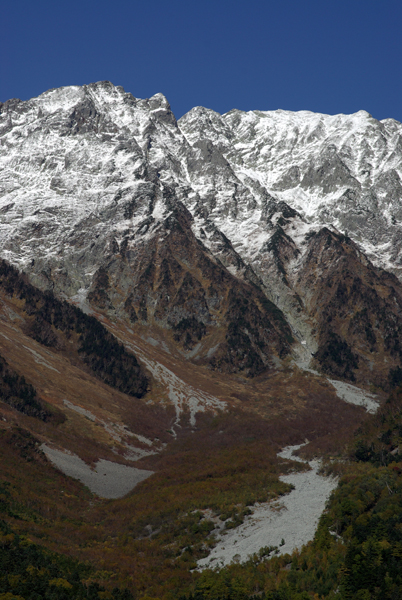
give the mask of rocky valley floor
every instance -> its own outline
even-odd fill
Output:
[[[0,355],[6,356],[9,367],[25,373],[54,417],[44,421],[20,412],[2,402],[3,481],[9,484],[4,498],[10,509],[3,514],[14,530],[36,543],[91,563],[95,569],[91,577],[109,589],[117,584],[147,594],[169,597],[180,589],[190,591],[200,576],[197,564],[208,568],[217,563],[243,562],[266,546],[277,546],[287,554],[313,538],[316,524],[335,479],[318,476],[288,454],[279,453],[283,447],[310,441],[303,451],[322,456],[342,456],[354,430],[369,417],[366,408],[343,400],[325,376],[301,369],[291,360],[266,375],[252,379],[214,372],[205,367],[189,364],[172,342],[157,329],[132,328],[122,321],[111,321],[101,314],[97,317],[128,349],[133,350],[151,375],[151,390],[141,400],[108,387],[75,358],[73,354],[42,345],[24,333],[26,317],[19,302],[3,294],[0,319]],[[273,518],[271,506],[284,506],[284,510],[278,510]],[[301,504],[313,512],[303,516]],[[285,515],[294,513],[297,526]],[[310,497],[318,502],[308,508]],[[222,533],[215,529],[218,520]]]

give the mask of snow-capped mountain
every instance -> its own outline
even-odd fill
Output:
[[[402,125],[391,119],[378,122],[364,111],[351,115],[330,116],[303,111],[296,113],[285,111],[264,112],[254,111],[249,113],[233,110],[223,116],[203,108],[195,108],[180,120],[179,126],[193,147],[199,149],[212,146],[222,154],[237,179],[226,182],[225,191],[217,189],[221,210],[228,198],[228,214],[235,219],[237,211],[249,219],[255,210],[261,209],[267,194],[287,203],[309,222],[333,225],[343,232],[347,231],[371,255],[391,268],[399,265],[395,241],[399,241],[402,191]],[[205,184],[199,189],[205,197],[205,187],[213,195],[217,175],[213,178],[199,178],[196,185]],[[240,201],[243,194],[255,199],[255,206]],[[230,184],[239,186],[230,196]],[[231,232],[226,219],[221,225]]]
[[[327,116],[308,112],[243,112],[234,110],[224,115],[197,106],[177,122],[163,94],[142,101],[107,82],[51,90],[27,102],[11,100],[0,106],[0,255],[28,273],[35,284],[72,299],[114,312],[134,322],[152,323],[169,330],[191,359],[212,362],[213,366],[256,373],[272,364],[270,356],[282,357],[289,353],[293,330],[293,353],[308,362],[314,352],[316,364],[340,377],[384,383],[392,370],[400,366],[402,347],[402,287],[395,275],[383,273],[382,268],[399,275],[401,266],[402,222],[402,125],[390,119],[379,122],[362,110],[354,115]]]

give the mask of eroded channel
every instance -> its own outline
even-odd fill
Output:
[[[332,477],[326,477],[319,474],[320,461],[314,460],[307,463],[312,467],[310,471],[293,473],[279,477],[282,481],[294,485],[295,489],[281,498],[280,502],[271,502],[256,504],[253,508],[253,514],[246,518],[243,524],[236,528],[220,534],[218,543],[207,557],[198,561],[198,568],[203,568],[227,565],[233,560],[244,562],[251,555],[258,552],[262,548],[268,546],[277,546],[280,554],[291,553],[313,539],[319,519],[325,508],[328,498],[337,485],[337,479]],[[278,455],[280,457],[300,461],[300,459],[292,454],[302,445],[285,447]]]

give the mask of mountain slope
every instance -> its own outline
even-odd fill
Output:
[[[26,595],[32,577],[39,588],[64,600],[77,592],[101,600],[128,597],[115,586],[128,587],[137,598],[247,598],[263,595],[267,598],[336,597],[339,585],[351,585],[358,595],[364,584],[349,575],[368,539],[377,556],[391,561],[400,541],[391,537],[398,476],[399,391],[378,417],[369,417],[402,380],[402,290],[400,264],[402,167],[401,124],[391,120],[378,122],[365,112],[331,117],[310,113],[229,111],[225,116],[198,106],[177,122],[163,94],[142,101],[107,82],[51,90],[26,102],[12,99],[0,106],[0,510],[7,524],[0,523],[0,554],[8,560],[18,548],[18,534],[29,551],[30,541],[92,565],[91,577],[76,588],[68,567],[40,583],[34,564],[7,580],[0,576],[1,591]],[[275,548],[265,546],[246,563],[201,573],[195,569],[225,531],[236,530],[261,502],[266,510],[280,510],[280,496],[290,490],[278,476],[308,466],[282,458],[278,450],[297,443],[305,457],[330,456],[329,472],[347,473],[343,482],[354,497],[345,500],[345,488],[339,487],[311,545],[291,556],[275,556]],[[75,460],[80,472],[104,482],[96,491],[114,487],[106,500],[54,468],[46,458],[57,454],[65,464]],[[125,497],[98,467],[105,462],[113,473],[126,473],[130,465],[143,471],[142,479]],[[392,583],[381,566],[369,593],[397,598],[399,567],[392,570]],[[387,512],[387,540],[363,529],[377,510]],[[369,493],[359,500],[367,475],[376,489],[372,516]],[[372,465],[349,465],[347,459],[371,461]],[[352,530],[360,536],[357,546],[347,537]]]
[[[319,358],[328,350],[322,331],[323,313],[319,300],[326,285],[320,278],[313,279],[317,303],[312,308],[305,259],[314,251],[311,236],[329,228],[336,237],[346,231],[359,248],[353,269],[364,267],[368,258],[374,260],[371,270],[382,265],[398,273],[400,227],[398,219],[401,190],[401,125],[391,119],[380,123],[363,111],[350,116],[330,116],[281,111],[244,113],[235,110],[223,115],[198,106],[177,122],[162,94],[141,101],[106,81],[86,86],[54,89],[26,102],[11,100],[0,107],[1,220],[0,241],[2,255],[27,272],[34,283],[81,304],[128,319],[135,328],[140,323],[157,324],[168,333],[189,358],[208,362],[216,368],[244,371],[250,375],[260,373],[290,351],[291,334],[295,340],[292,351],[306,365],[315,352]],[[382,351],[372,349],[375,355],[373,375],[355,358],[356,348],[345,353],[353,368],[330,368],[338,376],[385,386],[388,375],[378,365],[383,359]],[[388,340],[384,351],[391,370],[400,364],[399,354]],[[336,272],[339,256],[326,252],[326,270]],[[247,313],[241,332],[236,330],[238,301]],[[343,326],[338,347],[350,346],[351,338]],[[225,281],[225,302],[216,296],[217,281]],[[290,329],[263,296],[282,310]],[[386,280],[386,297],[400,284]],[[239,345],[236,358],[229,349],[231,344]],[[380,326],[379,339],[387,335]]]

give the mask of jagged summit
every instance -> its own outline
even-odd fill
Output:
[[[298,353],[308,361],[324,342],[317,326],[317,305],[312,306],[306,287],[315,269],[311,247],[318,248],[316,234],[323,230],[352,240],[363,264],[370,260],[376,266],[400,274],[402,238],[402,124],[389,119],[379,122],[363,110],[351,115],[325,115],[304,111],[231,111],[223,115],[199,106],[176,121],[166,97],[158,93],[148,99],[139,100],[119,86],[104,82],[54,89],[26,102],[11,100],[0,106],[0,249],[2,256],[28,273],[34,284],[80,302],[97,302],[101,310],[116,311],[142,323],[157,319],[171,303],[162,299],[163,294],[183,294],[182,304],[177,299],[174,320],[158,319],[168,329],[189,318],[187,347],[197,354],[193,342],[208,327],[228,325],[227,310],[231,303],[216,304],[224,310],[212,309],[213,293],[205,288],[205,261],[211,261],[227,280],[226,292],[238,286],[253,286],[283,312],[299,345]],[[191,289],[201,285],[191,308],[184,306],[183,277],[192,277]],[[249,328],[242,331],[263,362],[268,361]],[[337,335],[353,346],[350,331],[335,329]],[[147,268],[157,257],[156,272],[147,279]],[[200,356],[213,356],[212,348],[201,345]],[[279,355],[287,345],[286,335],[276,348]],[[340,244],[338,251],[347,255],[350,247]],[[399,364],[399,353],[391,361],[392,365]],[[209,311],[200,308],[207,301]]]

